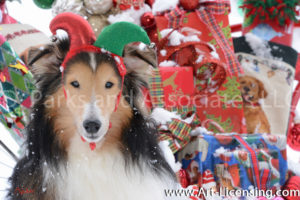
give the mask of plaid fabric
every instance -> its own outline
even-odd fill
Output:
[[[160,69],[153,69],[151,78],[150,79],[150,94],[151,102],[154,108],[155,107],[164,107],[164,94],[161,77],[159,70]]]
[[[200,123],[199,119],[196,114],[195,114],[193,119],[191,123],[189,124],[185,122],[182,120],[176,119],[172,119],[172,121],[168,122],[167,127],[168,127],[168,131],[162,130],[160,128],[160,135],[159,139],[162,141],[165,140],[169,141],[169,146],[171,149],[173,153],[175,153],[185,147],[189,142],[191,138],[190,134],[194,126],[195,127],[196,127],[200,125]]]
[[[165,13],[165,16],[168,20],[168,28],[171,28],[175,29],[180,27],[183,22],[185,11],[180,9],[177,6],[175,9]]]
[[[271,173],[269,169],[266,169],[262,170],[260,177],[261,183],[261,188],[262,190],[266,190],[268,187],[269,189],[268,185],[267,185],[270,178]]]
[[[214,16],[209,12],[209,8],[206,9],[198,10],[196,12],[200,20],[205,23],[216,40],[216,41],[222,49],[223,54],[224,52],[226,63],[229,68],[229,73],[234,75],[238,77],[243,71],[233,51],[228,43],[228,41],[224,35],[221,29],[217,23]],[[216,10],[216,8],[213,8],[213,10]],[[217,8],[217,10],[221,9]]]
[[[173,153],[175,153],[179,150],[183,148],[190,140],[190,133],[192,129],[190,125],[182,121],[177,119],[173,119],[172,121],[168,123],[168,128],[170,132],[161,132],[160,136],[160,140],[165,140],[169,141],[169,146],[171,149]]]
[[[194,118],[190,124],[187,123],[182,120],[176,119],[172,119],[167,125],[168,129],[167,131],[159,128],[160,136],[161,141],[165,140],[169,141],[169,146],[174,153],[183,148],[190,140],[190,132],[192,131],[192,127],[200,126],[200,121],[195,113],[197,109],[193,106],[184,106],[180,107],[174,106],[176,107],[169,107],[164,109],[166,109],[171,112],[175,112],[180,114],[182,119],[186,119],[194,114]],[[164,97],[164,93],[161,75],[159,69],[154,69],[152,75],[150,79],[150,94],[151,102],[154,108],[159,107],[163,108],[165,107]]]
[[[201,3],[201,7],[205,7],[206,10],[212,14],[223,14],[229,11],[230,13],[230,1],[224,0],[216,0],[213,2],[205,2]]]
[[[182,141],[189,141],[190,136],[187,134],[185,133],[189,133],[191,130],[191,129],[190,125],[177,119],[173,119],[168,125],[169,128],[175,137]]]
[[[0,46],[0,72],[1,76],[0,87],[0,121],[11,133],[13,137],[19,144],[23,143],[25,137],[22,131],[24,128],[27,115],[28,116],[31,105],[31,94],[34,89],[33,81],[33,77],[26,67],[18,57],[11,47],[6,41]]]
[[[222,31],[215,19],[214,14],[222,15],[229,11],[230,11],[230,1],[226,0],[216,0],[212,2],[208,1],[201,3],[201,7],[206,9],[195,10],[200,20],[205,23],[216,40],[217,44],[222,48],[222,51],[225,57],[226,63],[228,66],[230,75],[233,74],[237,76],[244,73],[238,61],[235,56],[233,51],[228,43],[228,41]],[[176,29],[181,27],[186,12],[177,7],[175,9],[164,13],[164,15],[168,20],[168,28]]]
[[[234,135],[234,137],[240,144],[245,149],[249,152],[251,157],[250,158],[252,163],[251,166],[252,171],[253,175],[254,182],[256,187],[259,189],[261,189],[260,175],[259,172],[259,164],[255,150],[253,150],[251,146],[241,137],[237,135]]]
[[[167,108],[167,110],[171,112],[175,112],[180,113],[181,117],[183,118],[187,118],[188,116],[189,115],[190,115],[196,112],[196,110],[195,106],[183,106],[179,107],[179,106],[177,107]]]

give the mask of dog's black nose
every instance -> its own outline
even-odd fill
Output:
[[[101,126],[101,122],[98,120],[93,121],[89,120],[85,120],[83,123],[83,125],[85,129],[88,133],[95,133],[99,131],[97,130],[99,130]]]
[[[242,88],[245,90],[243,91],[249,92],[251,90],[249,89],[251,88],[247,87]]]

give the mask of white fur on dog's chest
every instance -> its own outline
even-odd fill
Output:
[[[85,199],[94,200],[160,200],[164,199],[164,190],[166,187],[152,172],[146,165],[143,169],[144,174],[139,170],[137,166],[129,166],[125,169],[124,160],[120,151],[116,149],[102,154],[92,152],[86,143],[87,148],[82,152],[82,143],[77,146],[71,147],[71,151],[69,157],[68,165],[66,174],[61,176],[66,178],[63,181],[65,185],[64,189],[61,190],[59,195],[62,199],[79,200]]]

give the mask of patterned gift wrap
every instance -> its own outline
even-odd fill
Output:
[[[205,134],[194,139],[177,154],[178,160],[182,162],[182,167],[186,174],[186,182],[190,185],[197,185],[205,189],[211,189],[217,191],[226,188],[229,190],[250,190],[255,188],[263,190],[271,189],[276,190],[282,187],[286,181],[287,173],[286,148],[286,137],[280,136],[255,134],[251,135],[225,134],[209,135]]]
[[[223,0],[218,0],[214,1],[204,1],[200,3],[200,9],[190,12],[177,8],[160,13],[156,13],[155,17],[159,38],[158,45],[158,58],[161,66],[167,63],[169,64],[173,62],[179,66],[189,66],[193,67],[195,82],[194,108],[196,109],[197,116],[203,126],[210,131],[216,132],[230,132],[245,133],[246,131],[243,121],[244,117],[243,110],[243,103],[240,91],[240,86],[238,78],[243,72],[234,54],[233,49],[228,18],[228,14],[230,10],[230,2]],[[176,35],[183,39],[176,45]]]
[[[190,133],[194,127],[201,125],[196,115],[196,111],[193,105],[194,84],[193,79],[193,69],[190,67],[159,67],[159,69],[154,69],[149,81],[150,82],[149,95],[153,109],[158,108],[166,110],[165,112],[171,112],[179,116],[177,119],[173,119],[165,124],[160,124],[159,130],[161,134],[160,135],[160,140],[165,140],[169,141],[169,145],[171,149],[174,153],[181,149],[189,142],[190,138]],[[185,120],[189,118],[191,120]]]
[[[20,144],[24,141],[25,137],[24,133],[22,131],[24,128],[26,120],[29,114],[29,110],[31,106],[31,95],[34,89],[32,74],[28,70],[8,43],[9,42],[4,42],[4,38],[1,37],[2,44],[0,48],[0,80],[1,78],[0,87],[0,120],[3,125],[9,130],[15,140]]]

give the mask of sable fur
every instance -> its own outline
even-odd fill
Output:
[[[47,110],[45,104],[47,97],[55,93],[61,86],[62,80],[61,73],[59,68],[69,49],[69,40],[63,39],[47,46],[42,50],[35,49],[28,59],[29,66],[36,79],[36,83],[39,93],[36,94],[36,100],[32,108],[30,121],[26,129],[27,134],[26,147],[26,153],[22,159],[18,162],[10,179],[11,186],[8,195],[8,199],[27,199],[34,200],[53,199],[57,189],[55,185],[44,191],[42,183],[45,178],[43,172],[43,168],[47,165],[53,172],[59,172],[61,165],[65,166],[68,160],[68,155],[64,146],[55,132],[54,125],[54,119],[48,116]],[[128,124],[122,128],[122,132],[120,150],[123,154],[125,163],[127,168],[138,165],[141,171],[145,170],[142,165],[146,164],[156,177],[166,176],[175,181],[175,176],[167,162],[166,162],[158,145],[158,133],[154,124],[143,116],[140,101],[142,87],[147,87],[147,80],[144,75],[139,74],[137,70],[128,66],[128,59],[127,61],[128,72],[125,77],[123,95],[128,103],[131,107],[133,115]],[[99,55],[96,62],[107,62],[111,64],[117,73],[117,67],[113,60],[107,55]],[[67,63],[70,65],[75,62],[88,62],[87,53],[81,53]],[[22,195],[16,192],[16,188],[29,189],[34,192]],[[133,95],[133,102],[130,102],[129,95]],[[150,162],[155,159],[158,162]],[[149,60],[144,62],[148,64]],[[68,70],[64,72],[67,74]]]

